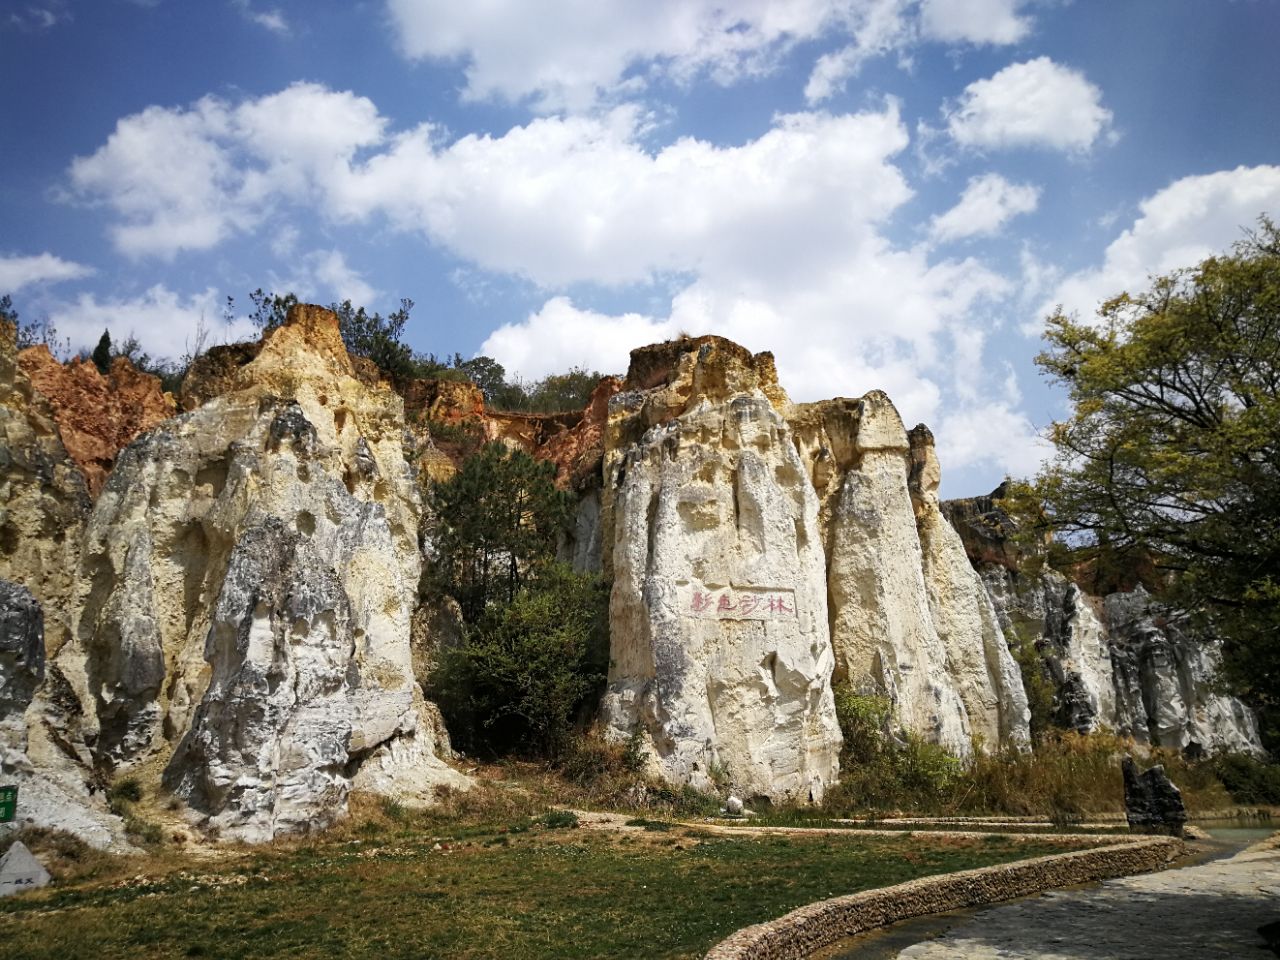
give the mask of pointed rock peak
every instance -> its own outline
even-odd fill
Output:
[[[901,417],[889,397],[881,391],[874,390],[861,397],[858,406],[858,421],[857,447],[860,452],[881,451],[899,451],[906,452],[911,448]]]
[[[930,498],[935,500],[941,477],[941,469],[936,454],[933,435],[927,426],[922,423],[912,428],[908,435],[910,458],[909,487],[914,500]]]
[[[265,334],[257,357],[248,365],[248,369],[257,368],[256,373],[262,374],[273,368],[294,369],[300,374],[313,371],[356,376],[351,358],[342,339],[338,317],[333,311],[314,304],[297,304],[289,309],[285,323]],[[316,370],[317,363],[321,364],[328,370]]]
[[[0,897],[16,894],[48,885],[51,881],[52,877],[44,867],[21,841],[15,840],[0,861]]]

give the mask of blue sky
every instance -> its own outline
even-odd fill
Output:
[[[404,296],[416,302],[408,338],[418,350],[490,355],[529,380],[576,364],[621,373],[630,348],[681,332],[716,332],[776,355],[784,385],[796,401],[885,389],[910,424],[927,421],[937,436],[946,496],[986,492],[1006,474],[1030,474],[1044,453],[1037,435],[1065,406],[1034,368],[1042,318],[1057,303],[1088,317],[1100,300],[1228,246],[1263,212],[1280,218],[1279,0],[549,0],[536,4],[514,0],[311,0],[0,0],[0,229],[0,283],[25,319],[48,316],[76,347],[92,346],[104,326],[161,354],[181,355],[203,322],[214,342],[246,337],[248,293],[259,286],[321,302],[349,298],[386,313]],[[230,294],[241,317],[225,326],[222,305]]]

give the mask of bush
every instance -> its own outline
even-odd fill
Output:
[[[938,806],[961,773],[961,763],[941,748],[914,734],[892,732],[892,708],[889,700],[881,696],[856,694],[847,684],[838,684],[834,690],[837,717],[844,740],[841,757],[841,780],[828,794],[825,805],[832,813],[848,813],[854,810],[889,807],[920,810]]]
[[[537,818],[537,822],[544,827],[550,829],[575,829],[579,827],[580,823],[578,816],[573,812],[568,810],[552,810]]]
[[[1265,762],[1247,754],[1234,753],[1217,756],[1213,762],[1215,772],[1234,801],[1241,804],[1280,805],[1280,764]]]
[[[130,804],[142,800],[143,791],[139,780],[135,777],[125,777],[115,782],[107,791],[108,804],[113,813],[122,816]]]
[[[578,710],[598,693],[607,668],[607,590],[598,576],[575,574],[566,565],[553,564],[538,579],[521,590],[509,605],[488,608],[477,625],[468,627],[463,646],[445,651],[428,684],[431,697],[440,705],[455,741],[470,751],[494,754],[516,749],[547,757],[561,756],[572,741]]]

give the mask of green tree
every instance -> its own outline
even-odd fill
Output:
[[[1081,322],[1058,311],[1047,320],[1047,350],[1036,359],[1044,372],[1068,388],[1073,412],[1050,429],[1057,456],[1034,485],[1049,524],[1061,535],[1069,560],[1150,556],[1164,577],[1166,598],[1202,619],[1224,637],[1227,677],[1275,722],[1280,688],[1280,476],[1280,230],[1265,217],[1258,228],[1228,254],[1207,259],[1196,267],[1155,278],[1146,292],[1121,295],[1101,306],[1097,321]]]
[[[100,373],[106,374],[110,368],[112,357],[112,343],[108,329],[104,329],[104,331],[91,355],[91,360]]]
[[[463,646],[445,651],[428,687],[431,698],[441,706],[453,738],[464,750],[497,753],[517,749],[553,757],[562,753],[573,737],[575,717],[600,689],[608,663],[607,590],[599,577],[575,573],[562,563],[543,566],[536,581],[527,582],[507,604],[491,604],[468,630]]]
[[[400,309],[383,318],[381,314],[367,312],[364,307],[354,307],[349,299],[329,306],[338,315],[340,331],[344,342],[350,354],[367,358],[392,377],[401,381],[413,378],[417,372],[412,349],[401,340],[414,303],[408,298],[400,300]]]
[[[429,573],[435,590],[452,595],[460,604],[466,623],[477,624],[491,603],[510,604],[527,580],[553,560],[559,539],[568,519],[572,499],[554,486],[555,466],[495,442],[484,445],[451,479],[432,483],[426,493],[432,519],[430,532],[434,553]]]
[[[299,303],[298,297],[291,292],[284,295],[278,295],[259,288],[248,295],[255,308],[248,316],[263,334],[284,324],[290,308]],[[233,309],[233,300],[229,297],[225,310],[228,318]]]
[[[543,412],[580,411],[585,407],[592,393],[604,376],[597,371],[590,371],[582,367],[574,367],[565,373],[549,375],[536,383],[529,393],[529,409]]]

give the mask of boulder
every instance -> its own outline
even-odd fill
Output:
[[[1181,837],[1187,816],[1181,793],[1168,777],[1162,765],[1156,765],[1141,773],[1132,757],[1126,755],[1122,762],[1125,797],[1126,816],[1131,832],[1158,833]]]

